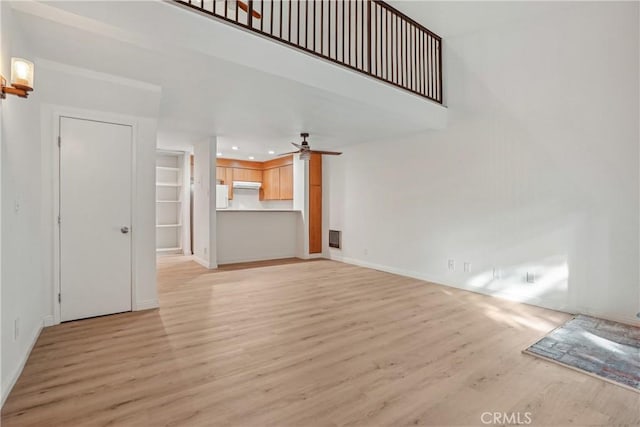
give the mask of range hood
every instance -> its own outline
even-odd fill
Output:
[[[233,188],[236,189],[246,189],[259,190],[261,187],[262,183],[260,182],[235,181],[234,181],[233,182]]]

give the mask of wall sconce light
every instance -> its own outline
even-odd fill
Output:
[[[20,58],[11,58],[11,86],[7,86],[5,78],[0,75],[0,83],[1,89],[0,98],[5,99],[7,94],[11,94],[19,97],[26,98],[28,97],[28,92],[33,90],[34,78],[34,64],[27,60]]]

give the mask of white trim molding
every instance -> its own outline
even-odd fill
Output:
[[[2,384],[2,395],[0,407],[2,407],[10,393],[15,385],[21,374],[34,347],[38,339],[43,328],[43,322],[41,319],[36,328],[32,331],[30,340],[27,351],[23,352],[18,365],[14,371],[8,377],[8,381]]]
[[[156,299],[151,299],[149,300],[137,301],[135,306],[134,311],[140,311],[159,308],[159,301]]]
[[[53,324],[59,324],[61,320],[60,304],[58,300],[58,295],[61,291],[60,274],[60,238],[58,218],[60,198],[59,186],[60,172],[60,148],[58,144],[58,138],[60,134],[60,119],[65,117],[131,126],[132,132],[131,160],[132,182],[132,195],[131,214],[133,229],[131,237],[131,301],[132,311],[136,310],[137,301],[136,264],[136,257],[135,253],[137,228],[135,199],[137,200],[136,159],[138,132],[138,122],[135,117],[99,111],[71,108],[62,106],[52,106],[52,132],[50,144],[55,148],[51,149],[53,197],[53,210],[52,214],[53,236],[53,288],[52,295],[53,317]]]

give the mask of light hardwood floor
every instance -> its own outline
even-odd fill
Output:
[[[2,425],[63,426],[107,425],[130,426],[196,426],[205,425],[272,426],[351,425],[480,425],[482,412],[530,412],[534,425],[640,425],[640,395],[597,379],[520,353],[522,349],[570,317],[566,314],[502,300],[327,260],[247,269],[231,269],[213,273],[186,259],[168,258],[159,265],[160,309],[91,319],[45,328],[18,382],[3,408]]]

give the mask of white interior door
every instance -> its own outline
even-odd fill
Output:
[[[65,321],[128,311],[132,308],[131,251],[132,235],[132,126],[64,117],[60,121],[60,283],[60,308],[61,320]]]

